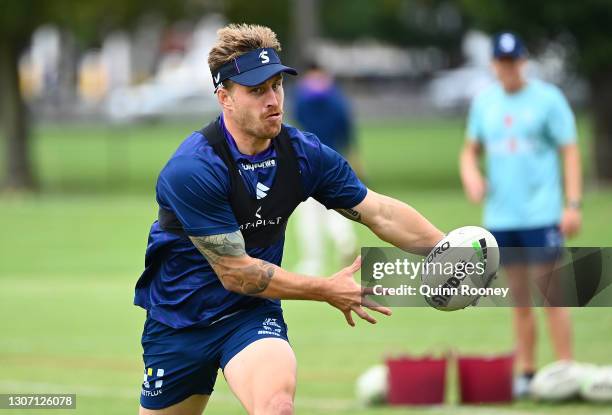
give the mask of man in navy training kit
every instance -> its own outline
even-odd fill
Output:
[[[341,311],[350,325],[354,326],[352,313],[371,323],[377,322],[363,308],[390,315],[390,310],[362,298],[363,288],[355,282],[353,275],[360,267],[360,259],[328,278],[298,275],[280,268],[287,219],[298,204],[310,197],[368,227],[383,240],[403,249],[424,253],[442,238],[443,234],[415,210],[404,203],[368,190],[358,179],[347,162],[336,152],[321,144],[317,137],[283,124],[283,73],[297,74],[295,70],[281,64],[277,53],[281,48],[276,36],[268,27],[241,24],[219,29],[217,42],[210,52],[208,61],[222,114],[209,125],[186,138],[160,173],[156,187],[159,217],[152,225],[149,236],[144,271],[136,285],[135,304],[148,310],[142,340],[145,369],[141,393],[140,414],[202,414],[214,386],[218,369],[222,369],[228,385],[249,414],[292,414],[296,380],[296,360],[289,342],[279,299],[323,300]]]
[[[517,347],[516,357],[519,374],[515,382],[515,397],[526,396],[535,370],[535,352],[536,336],[535,319],[532,311],[528,277],[531,270],[541,286],[554,280],[542,277],[549,275],[559,255],[564,236],[571,237],[579,231],[581,224],[581,171],[574,114],[562,93],[556,86],[538,80],[525,78],[523,72],[526,62],[526,50],[522,41],[516,34],[505,32],[493,37],[493,68],[499,81],[475,97],[469,114],[466,143],[461,156],[461,175],[466,193],[471,201],[479,203],[486,197],[484,213],[484,226],[491,230],[502,250],[502,263],[508,276],[515,303],[514,318]],[[571,360],[571,322],[568,308],[548,307],[547,311],[551,340],[557,360]],[[486,186],[478,165],[478,157],[484,151],[486,155],[487,179]],[[563,207],[563,193],[567,202]],[[510,251],[503,247],[514,247]],[[522,248],[522,253],[514,248]]]

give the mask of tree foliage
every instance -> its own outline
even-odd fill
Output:
[[[592,76],[612,69],[612,49],[610,45],[612,37],[612,2],[605,0],[561,1],[557,0],[517,0],[513,1],[495,0],[462,0],[462,6],[475,25],[490,32],[502,30],[513,30],[521,34],[535,50],[542,50],[550,40],[563,40],[574,43],[573,48],[575,52],[573,62],[576,69],[587,76]]]
[[[96,40],[101,40],[104,34],[116,28],[130,29],[135,26],[139,18],[147,14],[154,13],[171,20],[180,17],[189,16],[206,6],[207,1],[159,0],[131,0],[115,1],[93,0],[78,1],[74,0],[1,0],[0,6],[0,124],[6,144],[6,176],[4,185],[10,189],[32,189],[36,187],[36,180],[30,157],[30,120],[19,86],[18,62],[20,56],[28,45],[32,35],[39,26],[46,24],[54,24],[63,29],[72,32],[81,43],[86,45]]]
[[[189,16],[191,12],[201,12],[205,3],[198,3],[180,0],[128,0],[120,1],[88,0],[84,1],[72,0],[3,0],[0,4],[0,38],[13,44],[22,47],[26,47],[33,32],[40,26],[44,24],[55,24],[62,28],[72,31],[78,39],[86,43],[98,40],[109,31],[118,28],[129,29],[145,14],[154,13],[172,20],[180,17]]]
[[[334,38],[352,40],[366,37],[380,39],[395,44],[405,46],[437,46],[447,49],[457,47],[460,43],[463,30],[463,18],[460,11],[454,2],[446,0],[382,0],[378,1],[360,0],[337,0],[321,2],[321,16],[324,35]]]

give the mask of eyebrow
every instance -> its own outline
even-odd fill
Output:
[[[283,78],[282,74],[278,74],[271,78],[270,78],[262,83],[251,87],[248,87],[254,89],[254,88],[258,88],[263,86],[269,82],[272,81],[272,82],[281,81],[283,80]]]

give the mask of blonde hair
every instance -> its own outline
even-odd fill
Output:
[[[244,24],[231,24],[218,30],[217,33],[217,42],[210,51],[208,58],[208,66],[213,73],[226,63],[250,51],[261,48],[274,48],[278,53],[282,49],[275,33],[267,26]]]

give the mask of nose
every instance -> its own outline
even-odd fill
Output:
[[[276,92],[272,87],[268,87],[265,94],[265,103],[266,107],[275,107],[279,106],[279,97],[278,97]]]

